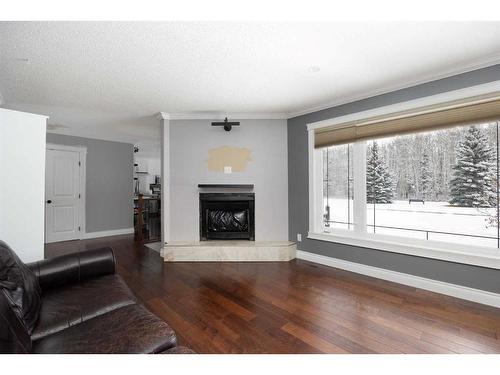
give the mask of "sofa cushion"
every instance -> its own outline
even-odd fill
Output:
[[[0,285],[6,297],[14,312],[20,319],[28,333],[31,334],[38,319],[41,304],[40,289],[37,278],[31,270],[23,263],[9,246],[4,242],[0,240]]]
[[[113,310],[136,302],[135,298],[120,276],[113,274],[88,280],[78,284],[70,284],[66,286],[52,289],[42,293],[42,305],[39,318],[31,337],[35,340],[62,330]]]
[[[33,352],[38,353],[119,353],[125,354],[130,353],[158,353],[176,346],[176,337],[174,332],[167,324],[138,304],[133,304],[114,310],[38,340],[33,342]]]

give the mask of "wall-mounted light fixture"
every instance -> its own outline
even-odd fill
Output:
[[[223,126],[225,131],[231,131],[233,125],[234,126],[239,126],[240,124],[240,122],[229,122],[227,117],[226,117],[223,122],[212,122],[211,125],[214,126]]]

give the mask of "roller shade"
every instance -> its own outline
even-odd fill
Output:
[[[357,121],[348,122],[330,127],[315,129],[315,149],[334,145],[350,143],[361,140],[380,138],[401,134],[420,132],[465,125],[495,121],[500,119],[500,93],[481,96],[434,106],[430,106],[411,111],[399,112],[388,115],[374,117]]]

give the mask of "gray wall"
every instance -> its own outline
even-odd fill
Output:
[[[47,143],[75,146],[87,146],[86,187],[86,233],[93,232],[133,228],[133,144],[116,142],[54,134],[47,134]]]
[[[288,237],[288,203],[287,150],[287,120],[240,120],[241,126],[235,127],[228,133],[220,127],[212,127],[209,120],[170,120],[171,172],[171,237],[173,241],[199,241],[199,183],[230,183],[254,184],[255,200],[255,241],[286,241]],[[244,171],[227,174],[217,171],[210,171],[208,167],[209,150],[223,146],[247,148],[251,151],[251,159]]]
[[[351,103],[296,117],[288,120],[288,152],[289,208],[289,240],[296,240],[297,233],[301,233],[303,241],[298,245],[300,250],[363,264],[387,269],[460,285],[500,293],[500,270],[491,269],[382,251],[307,239],[308,223],[308,158],[306,125],[309,123],[410,100],[498,80],[500,79],[500,64],[494,66],[396,91]]]

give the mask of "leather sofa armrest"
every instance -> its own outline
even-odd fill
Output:
[[[68,284],[75,283],[88,279],[115,273],[116,267],[115,257],[113,251],[110,247],[105,247],[97,249],[67,254],[60,256],[28,264],[28,267],[34,272],[38,279],[41,288],[46,290]]]

